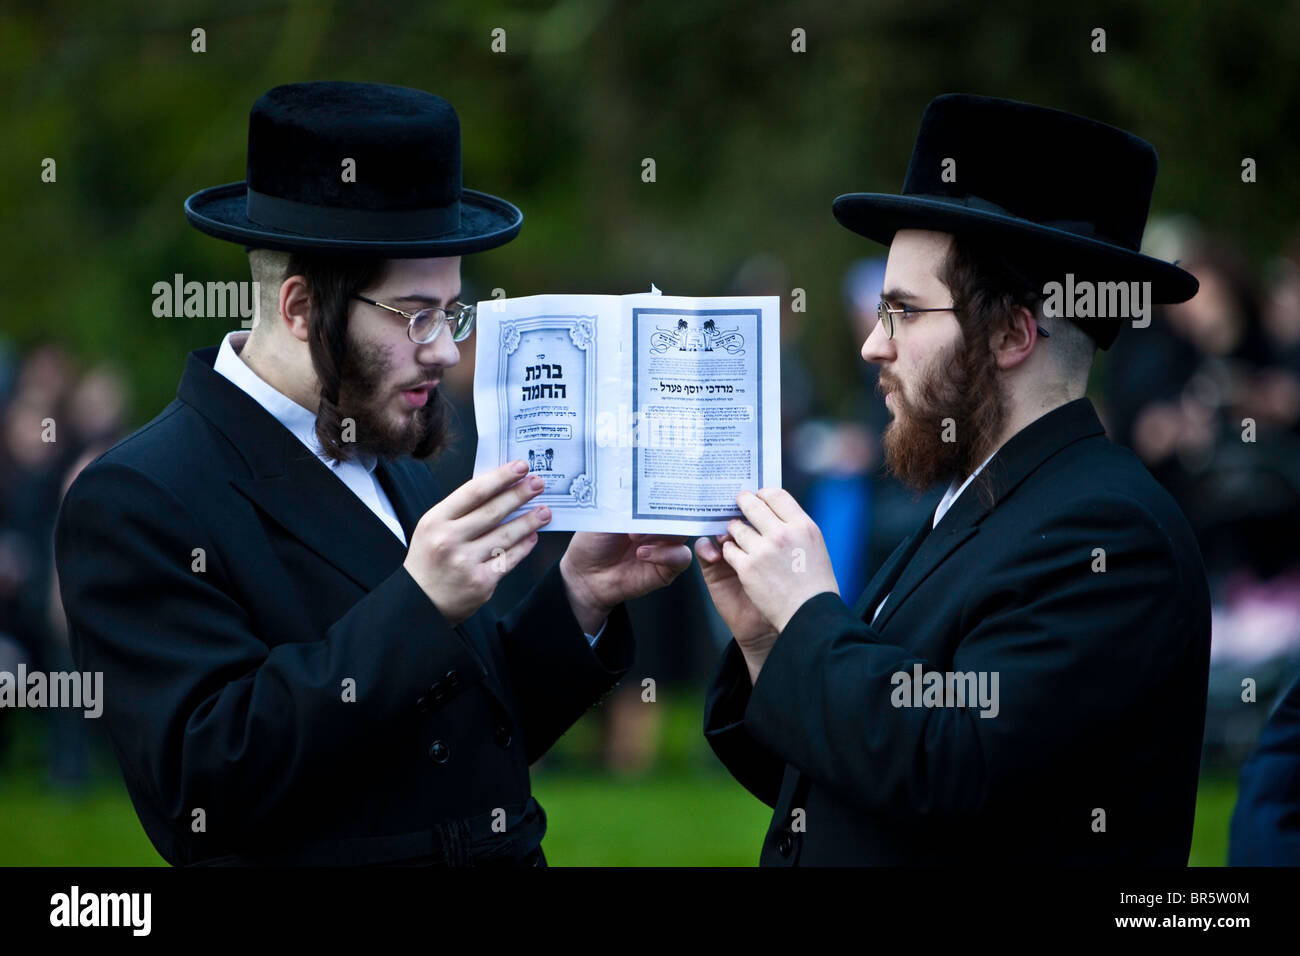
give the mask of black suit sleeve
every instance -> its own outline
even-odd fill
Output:
[[[572,611],[557,560],[519,605],[498,623],[498,632],[517,701],[528,763],[537,761],[573,723],[626,673],[632,662],[634,642],[626,607],[621,604],[610,613],[606,628],[593,650]]]
[[[756,797],[767,805],[775,807],[784,774],[785,761],[760,745],[745,729],[744,718],[752,687],[749,671],[739,647],[733,639],[728,644],[707,694],[704,721],[704,735],[717,756],[737,780]]]
[[[1014,566],[986,567],[963,607],[962,638],[951,663],[955,671],[998,676],[997,716],[983,717],[979,707],[901,707],[893,704],[896,672],[911,673],[918,657],[886,641],[830,591],[809,599],[788,622],[761,671],[744,714],[744,728],[757,745],[779,756],[865,810],[914,816],[976,814],[990,801],[1008,799],[1011,789],[1032,785],[1042,753],[1065,754],[1119,727],[1135,705],[1160,691],[1198,633],[1208,633],[1208,623],[1191,620],[1209,609],[1182,591],[1182,575],[1165,532],[1141,504],[1119,495],[1099,495],[1063,506],[1024,530],[1025,546]],[[1093,548],[1106,550],[1107,571],[1092,571]],[[927,672],[941,665],[920,661]]]
[[[61,508],[56,531],[56,557],[71,644],[80,669],[104,672],[104,709],[116,752],[133,785],[132,797],[145,797],[188,842],[195,809],[205,812],[209,852],[234,844],[293,796],[290,789],[315,781],[326,787],[331,774],[356,772],[376,737],[400,717],[409,717],[422,690],[451,668],[475,672],[477,664],[414,580],[400,567],[328,629],[320,641],[272,645],[249,621],[204,528],[172,493],[130,467],[99,462],[88,467],[73,484]],[[355,702],[344,701],[344,681],[355,681]],[[200,547],[207,567],[195,571]]]

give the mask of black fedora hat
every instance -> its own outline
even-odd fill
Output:
[[[203,189],[185,200],[185,216],[194,227],[218,238],[260,248],[374,255],[390,258],[447,257],[489,249],[512,240],[522,227],[522,212],[506,200],[462,187],[459,120],[450,102],[425,91],[383,84],[333,81],[286,84],[270,89],[253,104],[249,120],[246,181]]]
[[[1150,282],[1151,303],[1177,303],[1193,297],[1199,287],[1195,277],[1180,267],[1140,253],[1158,162],[1154,146],[1124,130],[1067,112],[1011,100],[967,94],[944,94],[933,99],[925,110],[900,195],[856,193],[837,196],[832,207],[836,219],[849,230],[888,245],[898,229],[922,229],[966,235],[985,240],[1007,253],[1034,279],[1063,281],[1067,271],[1078,280],[1109,282]],[[1117,335],[1123,319],[1081,319],[1076,321],[1105,350]]]

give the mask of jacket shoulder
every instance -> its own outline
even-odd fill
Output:
[[[1186,518],[1172,496],[1151,474],[1132,451],[1113,443],[1103,436],[1097,436],[1073,444],[1047,461],[1024,485],[1044,511],[1107,508],[1142,514],[1172,537],[1182,540],[1193,537]]]
[[[1076,442],[1048,460],[995,509],[988,523],[1008,541],[1021,541],[1029,530],[1027,546],[1034,553],[1100,547],[1105,541],[1143,557],[1175,588],[1184,593],[1188,601],[1208,607],[1208,586],[1199,546],[1191,526],[1173,498],[1129,449],[1115,445],[1102,435]]]
[[[226,437],[191,406],[179,400],[174,400],[150,421],[119,441],[87,465],[87,470],[113,466],[129,469],[177,491],[196,483],[210,482],[213,477],[225,477],[243,458]]]

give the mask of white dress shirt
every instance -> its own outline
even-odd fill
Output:
[[[977,469],[960,484],[954,479],[936,507],[932,523],[932,531],[957,499],[980,473],[996,453],[996,451],[986,458]],[[876,607],[872,620],[872,624],[888,599],[889,593]]]
[[[315,413],[290,399],[259,376],[243,361],[239,354],[249,334],[245,329],[228,333],[223,340],[214,363],[214,370],[244,391],[293,434],[303,445],[320,459],[406,547],[408,542],[391,502],[375,474],[377,459],[373,456],[360,456],[345,462],[334,461],[324,454],[315,433]],[[606,628],[603,623],[595,635],[585,635],[592,647]]]

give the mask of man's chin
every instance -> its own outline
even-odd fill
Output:
[[[373,416],[357,417],[355,451],[362,455],[391,459],[413,454],[424,435],[424,430],[416,419],[423,407],[410,407],[399,409],[394,406],[385,410],[381,425]]]
[[[905,418],[895,419],[886,427],[882,441],[885,467],[892,476],[918,497],[937,485],[951,479],[949,464],[953,458],[951,446],[935,446],[930,436],[918,434]]]

